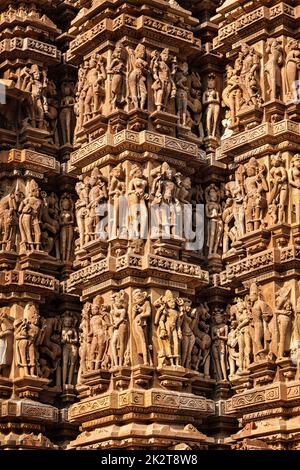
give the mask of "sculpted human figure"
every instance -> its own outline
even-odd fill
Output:
[[[267,207],[266,193],[269,189],[265,176],[266,169],[264,165],[260,165],[253,156],[245,166],[246,172],[246,177],[244,181],[245,196],[244,201],[246,224],[246,231],[249,232],[260,229],[263,223],[265,211]]]
[[[281,68],[283,64],[284,60],[283,53],[283,49],[281,44],[279,40],[271,38],[267,41],[266,48],[266,52],[268,56],[267,62],[265,63],[264,70],[267,81],[268,87],[267,92],[268,100],[275,100],[281,98],[282,90],[282,79]]]
[[[54,316],[43,319],[42,323],[43,327],[43,337],[40,343],[39,350],[40,361],[42,373],[43,371],[43,362],[44,364],[44,370],[47,370],[47,374],[46,378],[51,378],[51,376],[54,372],[54,381],[56,386],[59,387],[61,386],[61,362],[62,348],[60,342],[61,324],[60,320],[58,316]],[[45,374],[42,375],[45,377]]]
[[[173,235],[176,224],[176,211],[180,208],[178,198],[177,200],[178,188],[175,178],[175,170],[169,166],[168,162],[164,162],[162,165],[152,170],[151,175],[154,178],[151,187],[151,204],[153,207],[152,216],[157,218],[155,222],[157,231],[157,236],[163,232],[166,237]]]
[[[215,74],[211,74],[208,76],[207,89],[204,91],[202,100],[203,106],[206,110],[206,117],[205,121],[206,133],[208,137],[216,137],[220,114],[220,108],[221,110],[220,101],[220,95],[216,87],[216,78]]]
[[[61,335],[62,353],[62,378],[64,387],[68,385],[74,385],[75,375],[75,369],[77,365],[78,358],[79,344],[79,340],[78,333],[76,328],[76,324],[77,320],[73,315],[67,313],[63,318]]]
[[[226,347],[228,336],[228,327],[225,322],[225,314],[223,310],[216,308],[213,313],[212,342],[212,355],[215,368],[216,376],[218,381],[227,380],[227,362]]]
[[[86,78],[89,68],[89,62],[85,61],[83,65],[80,66],[78,73],[78,80],[76,90],[76,96],[74,108],[74,111],[77,118],[76,121],[76,125],[74,133],[75,135],[82,130],[83,122],[84,124],[85,112],[86,86]]]
[[[126,66],[126,62],[127,56],[126,49],[121,45],[117,45],[112,55],[112,60],[109,69],[107,73],[111,78],[111,104],[112,110],[123,108],[125,104]]]
[[[210,319],[209,308],[206,302],[205,304],[200,304],[194,311],[195,318],[192,326],[195,339],[195,343],[192,352],[192,368],[197,371],[203,370],[204,376],[206,378],[210,378],[210,373],[211,345],[212,341],[209,333],[210,329],[208,322]]]
[[[176,86],[174,81],[174,77],[176,70],[174,65],[171,70],[168,64],[169,60],[169,49],[165,49],[160,53],[154,50],[152,54],[151,67],[154,82],[152,87],[154,94],[154,100],[157,111],[167,111],[170,98],[175,98],[176,94]]]
[[[292,38],[290,38],[285,48],[286,57],[285,62],[285,71],[284,75],[285,91],[285,98],[289,101],[293,100],[295,101],[299,99],[299,95],[297,81],[299,80],[300,54],[300,49],[299,40]]]
[[[203,117],[202,92],[202,85],[201,78],[198,72],[193,71],[188,77],[188,91],[189,89],[188,98],[187,125],[189,127],[191,127],[193,133],[199,137],[201,141],[204,136],[203,122]]]
[[[125,365],[125,355],[127,347],[128,335],[128,303],[126,291],[122,290],[112,295],[112,299],[113,303],[111,309],[111,321],[113,329],[111,340],[112,364],[113,367],[120,367]]]
[[[36,127],[40,129],[46,129],[46,125],[45,116],[48,110],[47,105],[46,93],[47,83],[47,73],[44,68],[41,73],[38,64],[33,64],[29,71],[29,77],[26,86],[27,87],[23,90],[30,93],[32,98],[32,107],[30,113],[30,120],[32,127]]]
[[[63,193],[60,199],[59,205],[60,211],[59,215],[60,231],[60,252],[61,262],[70,261],[72,256],[72,250],[74,235],[74,203],[70,194],[66,193]]]
[[[252,341],[250,331],[250,325],[251,317],[246,302],[241,299],[238,299],[236,305],[232,306],[230,310],[234,310],[235,318],[231,320],[237,322],[236,330],[236,334],[238,342],[238,361],[239,367],[238,372],[247,371],[251,362]]]
[[[107,186],[107,178],[104,177],[97,167],[92,170],[91,176],[89,181],[90,189],[88,197],[88,201],[89,201],[87,206],[88,212],[86,223],[86,241],[94,240],[99,237],[105,239],[107,235],[105,231],[105,222],[104,217],[107,210],[108,193]]]
[[[10,191],[8,195],[3,195],[2,191],[0,192],[0,196],[2,196],[0,200],[0,243],[1,249],[7,251],[14,250],[16,241],[17,229],[19,223],[18,218],[18,209],[20,203],[24,197],[23,193],[19,190],[17,186],[14,190]]]
[[[8,368],[11,366],[13,358],[13,349],[14,327],[13,318],[9,314],[9,308],[2,308],[0,311],[0,377],[8,373]]]
[[[129,54],[131,65],[131,70],[128,77],[128,81],[130,97],[131,102],[134,109],[139,109],[146,110],[147,97],[148,93],[147,90],[147,77],[150,71],[148,63],[146,57],[146,47],[142,44],[138,44],[135,51],[129,50]]]
[[[109,317],[109,312],[104,304],[104,299],[100,296],[96,296],[93,300],[90,310],[89,331],[89,336],[91,339],[91,343],[89,349],[89,370],[97,370],[104,367],[104,363],[108,352],[110,338],[109,329],[111,323]]]
[[[59,120],[62,139],[62,145],[71,144],[73,140],[73,136],[75,120],[74,108],[75,102],[75,90],[74,83],[68,80],[64,80],[61,84],[61,96],[60,107]]]
[[[152,365],[152,360],[150,352],[149,335],[149,320],[151,316],[151,305],[148,294],[147,292],[144,292],[140,289],[134,289],[132,296],[133,303],[132,312],[132,331],[138,355],[142,357],[143,365]]]
[[[84,179],[77,182],[75,188],[77,193],[79,197],[75,204],[76,216],[77,227],[79,234],[79,243],[81,249],[89,240],[87,233],[87,224],[89,212],[88,207],[89,203],[90,181],[90,177],[86,176]]]
[[[57,129],[58,109],[58,101],[57,88],[55,82],[52,80],[47,80],[47,84],[45,92],[45,98],[46,102],[45,111],[45,115],[47,122],[48,129],[51,135],[54,144],[59,145],[58,133]]]
[[[207,238],[208,254],[210,255],[218,253],[218,249],[220,245],[223,231],[222,212],[222,208],[220,202],[220,192],[215,184],[211,184],[206,188],[205,193],[205,198],[206,202],[205,211],[208,223],[208,231]]]
[[[176,301],[179,305],[181,318],[180,319],[180,325],[182,334],[181,349],[181,365],[186,368],[191,368],[192,351],[195,344],[196,338],[194,332],[194,324],[197,319],[196,313],[196,309],[192,309],[192,300],[185,298],[180,298]]]
[[[91,314],[92,304],[89,302],[85,302],[83,306],[81,320],[79,327],[79,341],[80,345],[79,350],[80,364],[78,374],[78,383],[82,382],[81,381],[82,375],[86,373],[87,371],[92,369],[90,350],[92,338],[92,333],[91,335],[90,328]]]
[[[226,75],[227,85],[224,89],[222,93],[222,105],[228,109],[226,117],[228,121],[227,128],[231,129],[238,125],[239,121],[237,114],[239,110],[241,102],[241,90],[239,86],[239,80],[237,75],[237,71],[231,66],[227,64],[226,71]]]
[[[176,297],[174,295],[170,290],[167,290],[164,296],[162,296],[153,304],[157,309],[154,323],[157,327],[157,334],[159,350],[158,351],[158,366],[162,367],[163,365],[178,366],[180,365],[180,344],[182,339],[181,320],[181,313],[178,306]]]
[[[189,66],[187,62],[180,62],[175,76],[176,90],[176,100],[177,114],[179,118],[179,121],[182,126],[187,126],[187,117],[188,97],[188,93],[189,89],[188,82]]]
[[[234,200],[230,197],[228,197],[223,207],[222,218],[224,224],[223,239],[223,254],[225,254],[229,251],[231,243],[235,242],[237,239],[237,228],[235,224],[234,209],[233,211],[234,204]]]
[[[48,195],[44,192],[42,192],[43,200],[41,220],[42,220],[42,238],[44,234],[43,244],[42,245],[44,250],[50,254],[54,248],[54,254],[56,259],[60,260],[59,234],[59,230],[60,226],[59,221],[59,199],[56,193],[52,192]]]
[[[229,362],[229,379],[235,376],[236,372],[239,355],[237,351],[238,341],[238,335],[237,328],[238,324],[236,320],[234,320],[230,323],[229,330],[227,340],[228,364]]]
[[[37,376],[39,368],[38,359],[38,353],[37,348],[42,343],[44,331],[40,327],[40,318],[37,307],[32,303],[27,303],[24,309],[24,315],[23,319],[16,319],[14,323],[16,351],[16,364],[21,370],[21,376]]]
[[[273,316],[272,310],[268,304],[262,299],[261,294],[259,288],[256,283],[252,283],[250,287],[249,299],[248,304],[250,319],[251,319],[250,326],[250,330],[253,347],[254,359],[256,359],[258,355],[264,354],[264,355],[268,353],[270,349],[270,344],[272,337],[270,331],[270,322]]]
[[[127,197],[128,205],[128,226],[129,238],[139,238],[147,235],[147,211],[146,202],[149,198],[149,195],[146,191],[148,184],[147,178],[143,176],[143,171],[141,166],[137,164],[133,164],[129,174],[130,181],[129,182]]]
[[[235,68],[239,75],[239,85],[242,91],[242,95],[241,97],[242,101],[242,105],[246,106],[257,105],[261,104],[260,90],[259,79],[260,61],[260,57],[254,48],[245,43],[242,43],[240,55],[239,56],[235,63]]]
[[[286,209],[288,201],[288,176],[287,172],[285,168],[285,163],[280,152],[276,154],[271,156],[271,162],[272,166],[269,172],[270,190],[268,197],[268,205],[275,204],[275,209],[273,212],[273,218],[272,222],[275,226],[276,223],[282,224],[286,222]]]
[[[287,287],[282,287],[275,295],[275,314],[277,318],[277,323],[279,336],[278,341],[278,358],[282,358],[287,356],[289,354],[291,347],[290,343],[291,339],[292,320],[293,310],[290,298],[291,288]]]
[[[290,187],[291,201],[291,205],[293,214],[296,222],[299,223],[300,219],[300,154],[295,154],[292,159],[290,163],[290,167],[288,171],[288,179]]]
[[[110,180],[108,194],[112,203],[113,209],[110,215],[110,236],[122,238],[126,234],[127,236],[126,221],[126,214],[124,208],[122,204],[122,198],[124,197],[126,188],[125,181],[125,173],[121,163],[111,170],[110,175]]]
[[[41,219],[43,202],[40,196],[40,189],[37,183],[32,179],[26,183],[25,197],[21,202],[19,206],[19,226],[21,238],[20,247],[21,245],[21,251],[34,250],[41,250]]]
[[[99,113],[101,113],[102,107],[105,97],[105,81],[107,77],[104,60],[99,54],[95,54],[91,56],[86,74],[85,75],[83,91],[85,95],[84,106],[84,121],[87,121]]]

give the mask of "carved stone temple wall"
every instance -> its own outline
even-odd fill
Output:
[[[1,0],[0,7],[0,449],[269,449],[287,450],[300,448],[300,0],[223,0]]]

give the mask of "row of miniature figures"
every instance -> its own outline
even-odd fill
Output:
[[[265,119],[261,105],[277,100],[284,102],[297,104],[299,100],[299,78],[300,46],[297,40],[290,38],[270,38],[264,45],[264,50],[262,54],[252,46],[243,43],[233,66],[227,65],[225,84],[223,90],[215,74],[210,73],[203,88],[199,73],[190,69],[188,63],[173,56],[168,49],[149,52],[143,44],[138,44],[134,50],[118,44],[108,57],[95,53],[83,62],[79,70],[77,86],[71,77],[65,77],[58,88],[53,80],[48,78],[47,68],[42,68],[35,64],[6,71],[3,78],[10,81],[18,88],[27,93],[29,98],[25,102],[24,121],[33,127],[48,130],[53,137],[54,143],[69,144],[73,143],[73,135],[81,132],[85,123],[98,116],[106,116],[116,111],[146,110],[152,112],[163,112],[177,115],[177,123],[189,133],[202,140],[204,136],[216,138],[221,136],[221,110],[224,108],[225,116],[222,122],[225,128],[224,137],[228,137],[241,126],[254,125],[258,110],[262,112],[257,123]],[[1,112],[3,124],[13,125],[8,106]],[[256,109],[255,119],[249,121],[248,114],[250,109]]]
[[[175,370],[188,369],[200,374],[204,379],[233,380],[250,373],[251,365],[266,361],[271,362],[289,359],[296,364],[300,338],[300,305],[292,306],[290,286],[279,288],[276,293],[274,310],[264,299],[261,289],[256,283],[252,283],[248,295],[243,299],[238,299],[225,310],[217,307],[210,313],[208,305],[204,304],[194,307],[190,299],[178,296],[169,290],[152,302],[148,293],[140,289],[134,289],[129,303],[129,296],[124,289],[111,295],[108,304],[101,295],[84,304],[80,322],[77,315],[67,312],[62,316],[41,317],[36,306],[32,303],[26,305],[23,317],[14,320],[9,314],[9,307],[2,308],[0,318],[0,374],[7,377],[14,357],[20,376],[42,377],[48,379],[51,385],[59,390],[61,386],[74,385],[82,382],[87,374],[98,371],[106,371],[140,365],[160,369],[171,368]]]
[[[59,197],[52,191],[48,196],[33,179],[26,182],[19,180],[13,185],[5,183],[5,189],[0,200],[0,242],[2,251],[14,251],[20,236],[20,252],[44,251],[64,262],[72,261],[76,224],[79,237],[76,241],[77,248],[82,249],[89,243],[99,239],[103,240],[112,239],[146,240],[150,234],[151,239],[176,238],[191,242],[202,232],[205,218],[208,255],[227,254],[233,251],[243,236],[252,232],[300,222],[300,157],[297,153],[289,159],[279,152],[260,162],[253,157],[246,163],[238,166],[233,177],[228,183],[218,186],[212,183],[203,190],[200,184],[192,185],[191,177],[175,169],[165,162],[151,170],[148,178],[141,164],[131,164],[130,168],[121,163],[110,170],[110,174],[106,176],[97,168],[79,180],[75,187],[78,197],[75,203],[73,196],[65,192]],[[203,244],[193,249],[199,251],[203,249]],[[199,215],[205,206],[205,214]]]

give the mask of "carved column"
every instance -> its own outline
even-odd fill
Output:
[[[76,273],[70,275],[67,292],[79,294],[84,304],[81,325],[81,369],[77,388],[80,400],[69,409],[70,422],[82,425],[82,432],[69,448],[113,447],[142,448],[150,446],[169,449],[186,441],[191,448],[205,448],[215,441],[200,433],[199,425],[214,413],[214,403],[209,399],[214,381],[210,378],[209,357],[210,340],[201,308],[195,304],[196,292],[209,283],[208,272],[202,268],[204,201],[201,187],[195,183],[198,173],[205,165],[205,153],[200,147],[204,137],[202,121],[201,84],[197,68],[192,65],[199,53],[201,43],[191,31],[199,23],[188,11],[176,4],[155,0],[144,2],[143,15],[138,8],[138,2],[123,3],[110,1],[104,8],[102,4],[88,2],[75,19],[70,30],[74,37],[67,55],[68,62],[79,67],[75,145],[79,147],[71,155],[69,171],[78,174],[76,212],[79,236],[76,248]],[[179,228],[195,226],[196,216],[198,227],[195,240]],[[146,216],[152,217],[152,226],[147,222]],[[134,413],[134,420],[128,418]]]
[[[61,2],[3,1],[0,8],[0,85],[1,89],[0,122],[1,145],[0,204],[0,329],[1,333],[0,346],[1,355],[0,374],[1,415],[2,422],[0,448],[10,447],[14,435],[14,449],[39,448],[57,448],[56,444],[49,440],[49,430],[56,428],[58,441],[63,427],[66,437],[74,434],[74,428],[65,423],[65,412],[56,407],[69,400],[74,401],[74,384],[70,398],[62,378],[65,346],[62,340],[64,320],[66,316],[72,315],[72,327],[75,331],[80,324],[75,312],[79,310],[77,298],[63,292],[63,276],[72,269],[74,236],[74,197],[72,193],[72,178],[61,173],[59,150],[61,145],[59,116],[67,102],[72,114],[71,92],[59,93],[58,88],[60,82],[56,80],[55,71],[61,62],[61,52],[56,41],[61,34],[52,9],[60,3],[60,10],[64,8]],[[73,381],[77,375],[79,340],[72,346],[77,352]],[[74,18],[75,8],[66,5],[66,12],[71,10]]]
[[[258,437],[276,448],[297,448],[297,440],[290,437],[293,442],[289,447],[282,444],[282,422],[293,434],[298,432],[296,421],[297,411],[293,408],[299,385],[297,367],[298,327],[297,300],[299,295],[298,256],[299,233],[298,188],[298,166],[297,143],[299,136],[298,64],[300,55],[298,42],[292,37],[295,30],[298,12],[293,2],[283,3],[275,1],[266,6],[264,2],[250,3],[233,1],[226,1],[219,7],[213,20],[218,26],[218,36],[214,41],[214,51],[226,57],[226,73],[224,77],[223,102],[225,117],[223,121],[225,128],[217,154],[217,161],[227,165],[230,175],[225,187],[227,199],[225,209],[228,215],[223,258],[225,266],[220,275],[220,287],[234,289],[238,297],[228,309],[230,336],[228,353],[232,363],[230,381],[236,394],[226,402],[225,414],[242,418],[244,429],[227,441],[242,446],[245,438],[254,440]],[[293,412],[293,419],[286,418],[286,412]]]

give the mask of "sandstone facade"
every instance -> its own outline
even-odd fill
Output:
[[[296,0],[221,1],[189,0],[1,0],[0,13],[0,449],[297,449],[300,445],[299,405],[300,292],[300,51],[299,34],[300,2]]]

